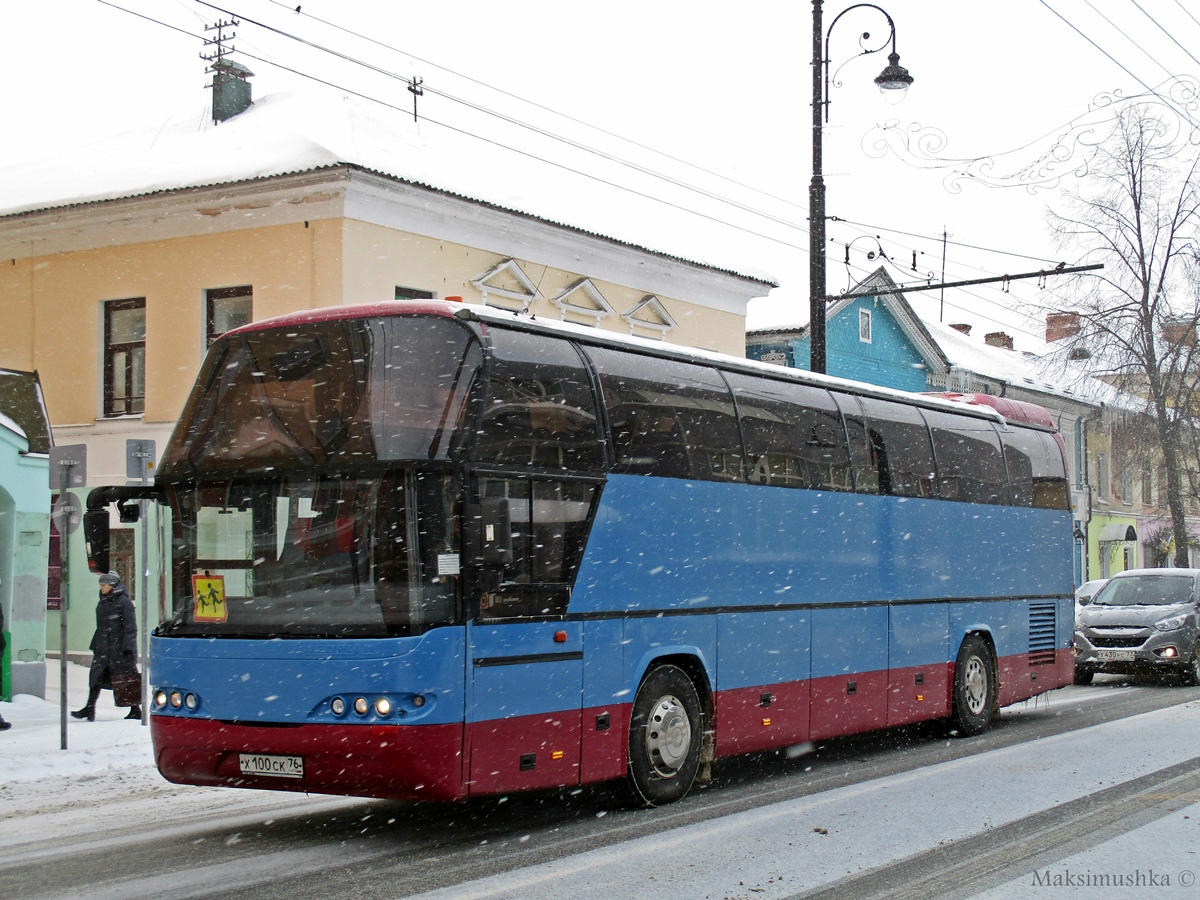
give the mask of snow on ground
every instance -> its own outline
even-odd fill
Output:
[[[1109,787],[1198,757],[1195,737],[1200,731],[1200,702],[1193,702],[775,804],[765,793],[762,807],[435,891],[430,897],[608,898],[641,895],[649,888],[663,898],[717,896],[787,897],[1018,820]],[[0,707],[14,727],[0,734],[0,849],[37,855],[42,844],[68,831],[95,828],[97,805],[106,804],[102,815],[180,822],[190,815],[261,816],[272,808],[309,803],[314,811],[354,802],[346,798],[302,798],[279,793],[175,786],[162,779],[154,768],[148,729],[112,705],[111,693],[103,693],[95,723],[68,721],[68,750],[60,750],[57,665],[52,666],[49,701],[23,695]],[[1187,797],[1185,808],[1042,868],[1053,876],[1131,870],[1172,875],[1172,888],[1154,895],[1178,897],[1179,875],[1200,873],[1200,797]],[[1032,873],[983,895],[989,899],[1071,895],[1036,884]],[[86,697],[87,668],[68,665],[70,708],[78,708]],[[1092,692],[1077,692],[1070,702],[1087,702]],[[673,860],[666,870],[657,861]]]
[[[149,730],[138,720],[125,720],[128,709],[113,707],[111,691],[102,692],[94,722],[78,721],[68,716],[67,750],[61,750],[59,661],[48,660],[47,700],[24,694],[16,695],[10,703],[0,703],[0,714],[14,726],[0,734],[0,757],[3,761],[3,783],[0,787],[0,802],[7,802],[9,790],[27,790],[30,783],[47,777],[93,779],[100,773],[124,770],[154,769]],[[68,697],[70,709],[79,709],[86,701],[88,668],[68,662]]]
[[[59,663],[51,659],[48,666],[47,700],[19,694],[10,702],[0,702],[0,713],[13,727],[0,733],[0,849],[36,854],[46,845],[68,834],[95,832],[98,815],[111,822],[125,818],[174,824],[218,812],[233,822],[240,813],[260,818],[274,810],[322,809],[356,801],[346,798],[307,798],[287,793],[173,785],[161,777],[154,764],[149,729],[138,720],[126,720],[127,709],[113,707],[111,691],[102,692],[94,723],[68,718],[67,750],[62,750],[59,699]],[[88,668],[68,663],[68,709],[78,709],[86,701]]]

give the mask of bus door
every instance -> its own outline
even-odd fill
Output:
[[[468,624],[468,676],[470,683],[467,720],[470,794],[577,784],[580,770],[583,639],[582,622],[565,620],[570,594],[562,548],[574,525],[585,521],[593,486],[558,481],[496,478],[479,481],[483,571],[472,620]]]

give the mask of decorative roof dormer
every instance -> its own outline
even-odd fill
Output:
[[[472,279],[471,283],[481,292],[483,304],[526,313],[529,307],[534,301],[543,299],[543,295],[515,261],[510,258],[494,265],[486,271]]]
[[[647,332],[661,339],[665,339],[666,334],[677,327],[677,324],[659,299],[653,295],[648,295],[622,315],[629,325],[631,335],[638,335]]]
[[[597,327],[601,320],[616,313],[614,309],[595,286],[589,278],[581,278],[550,301],[562,311],[561,318],[566,321],[575,321]]]

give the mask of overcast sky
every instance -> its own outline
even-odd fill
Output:
[[[425,94],[417,101],[422,129],[454,128],[613,182],[612,204],[632,191],[662,198],[663,223],[729,242],[725,259],[741,272],[771,275],[784,287],[752,308],[751,325],[787,324],[808,319],[808,186],[811,175],[812,5],[804,0],[750,0],[744,3],[607,0],[603,5],[532,0],[413,3],[309,0],[300,7],[274,0],[232,0],[212,5],[186,0],[58,0],[5,5],[6,27],[0,70],[8,87],[0,166],[132,128],[157,127],[208,103],[201,41],[205,26],[238,15],[233,57],[252,70],[255,96],[283,90],[350,90],[408,110],[413,103],[406,79],[422,78]],[[863,30],[874,48],[887,39],[887,21],[871,8],[848,12],[830,32],[830,56],[841,86],[833,86],[824,157],[828,193],[829,235],[828,289],[837,293],[879,264],[866,258],[878,238],[897,281],[942,273],[942,231],[948,232],[944,279],[954,281],[1035,270],[1060,259],[1044,225],[1046,207],[1077,180],[1067,164],[1060,182],[1033,193],[1012,176],[1034,165],[1072,121],[1085,121],[1099,94],[1138,94],[1174,75],[1198,75],[1200,64],[1182,47],[1200,47],[1200,8],[1184,0],[884,0],[897,29],[897,51],[916,80],[903,104],[888,106],[872,82],[886,62],[886,51],[854,59]],[[1014,315],[1017,305],[1053,302],[1033,283],[946,291],[944,320],[1012,332],[1020,349],[1041,327]],[[977,177],[954,191],[945,177],[966,165],[930,167],[890,153],[869,153],[878,126],[892,122],[892,135],[941,135],[929,154],[959,160],[992,157],[993,165],[970,167]],[[926,315],[939,316],[939,292],[908,295]],[[826,28],[849,2],[824,4]],[[329,54],[278,32],[337,51]],[[842,262],[850,242],[852,271]],[[586,209],[573,224],[587,228]],[[988,178],[1011,186],[985,187]]]

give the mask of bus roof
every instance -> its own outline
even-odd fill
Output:
[[[1035,404],[992,395],[945,392],[914,393],[701,349],[612,332],[564,321],[542,319],[526,314],[451,300],[393,300],[304,310],[250,323],[228,332],[226,336],[236,336],[253,332],[351,319],[416,315],[439,316],[488,324],[504,325],[544,333],[558,333],[587,343],[638,350],[683,361],[704,362],[819,386],[837,388],[846,392],[975,415],[1003,423],[1017,422],[1052,431],[1056,430],[1053,418],[1047,410]]]

